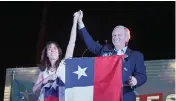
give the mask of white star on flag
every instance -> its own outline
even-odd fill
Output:
[[[88,67],[86,67],[82,69],[78,64],[78,70],[72,73],[74,73],[78,75],[78,81],[81,77],[82,76],[87,76],[87,74],[85,72],[87,68]]]
[[[27,99],[28,100],[29,99],[29,95],[33,93],[29,93],[26,88],[25,92],[19,92],[23,95],[22,100]]]

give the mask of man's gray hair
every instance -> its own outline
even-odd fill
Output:
[[[125,32],[126,36],[127,34],[128,40],[129,41],[131,36],[130,35],[130,31],[127,27],[120,25],[119,25],[117,26],[112,30],[115,30],[117,28],[123,28]]]

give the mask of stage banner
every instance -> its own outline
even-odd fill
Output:
[[[145,61],[146,68],[147,74],[147,78],[148,78],[146,83],[142,86],[136,89],[135,90],[136,95],[139,95],[137,101],[176,101],[175,97],[175,75],[176,77],[175,71],[176,67],[175,64],[175,60],[173,59],[169,59],[171,60],[155,60]]]
[[[4,101],[37,101],[39,94],[39,93],[38,91],[35,95],[34,93],[33,95],[32,88],[34,84],[37,79],[39,72],[39,68],[37,67],[28,67],[26,68],[10,68],[6,70],[6,78],[4,94]]]

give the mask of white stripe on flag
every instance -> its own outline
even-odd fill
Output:
[[[79,87],[67,88],[65,91],[65,101],[93,101],[93,86],[87,86],[85,87]]]

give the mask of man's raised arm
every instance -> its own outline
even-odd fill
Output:
[[[100,55],[102,47],[102,45],[98,43],[95,42],[86,29],[82,19],[83,19],[83,13],[81,10],[79,11],[80,15],[78,19],[78,25],[79,31],[79,35],[81,35],[86,45],[89,50],[90,51],[95,54],[98,55]]]

